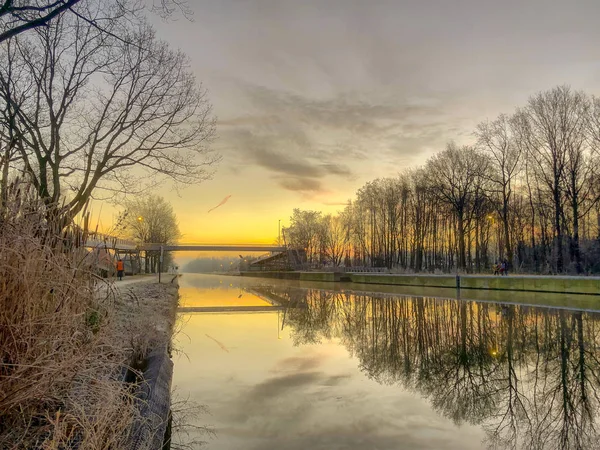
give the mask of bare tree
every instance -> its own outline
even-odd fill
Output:
[[[413,261],[412,268],[417,272],[421,270],[424,262],[425,248],[425,240],[433,222],[432,218],[431,197],[429,194],[428,178],[424,169],[420,168],[412,171],[407,175],[411,179],[412,203],[411,201],[412,217],[414,225],[413,236]]]
[[[478,181],[486,172],[488,165],[487,160],[473,148],[468,146],[458,147],[452,143],[447,146],[446,150],[435,155],[427,162],[427,167],[430,184],[440,200],[452,206],[457,222],[458,256],[458,265],[462,270],[466,269],[466,247],[465,242],[466,220],[468,219],[469,209],[473,202]]]
[[[14,56],[16,49],[9,41],[6,45],[5,52],[0,54],[0,63],[4,68],[6,74],[9,81],[5,87],[6,91],[14,98],[14,102],[3,102],[0,112],[0,214],[4,212],[4,207],[7,202],[7,191],[10,165],[13,163],[18,153],[16,148],[17,138],[15,125],[16,113],[25,100],[25,96],[13,96],[14,86],[20,83],[28,83],[28,74],[26,68],[23,64],[19,65],[15,60]]]
[[[126,205],[126,213],[124,221],[124,234],[128,237],[133,239],[141,244],[149,243],[158,244],[171,244],[176,242],[181,236],[176,217],[172,207],[164,198],[154,195],[149,195],[138,199],[128,201]],[[146,255],[146,272],[156,272],[158,259],[158,254],[154,252]]]
[[[300,248],[305,250],[308,258],[311,263],[319,256],[322,245],[321,239],[323,234],[322,213],[315,211],[308,211],[297,209],[293,209],[293,214],[290,218],[290,225],[286,230],[287,239],[289,244],[296,248]]]
[[[53,19],[67,11],[82,0],[35,0],[25,1],[3,0],[0,4],[0,43],[28,30],[47,25]]]
[[[74,7],[83,0],[1,0],[0,5],[0,43],[27,31],[46,26],[53,20],[65,13],[77,13],[81,19],[87,20],[93,25],[101,30],[101,25],[95,22],[95,18],[83,15]],[[192,12],[185,0],[155,0],[150,9],[162,18],[169,18],[179,10],[186,18],[191,18]],[[137,4],[131,4],[126,0],[114,0],[114,3],[130,13],[140,8]]]
[[[586,100],[584,94],[577,92],[572,92],[568,86],[561,86],[548,91],[538,93],[530,98],[526,107],[519,110],[520,140],[526,147],[529,158],[538,177],[551,195],[553,207],[554,261],[554,270],[560,273],[563,269],[563,250],[564,230],[562,224],[564,212],[563,201],[565,192],[564,179],[569,156],[569,149],[576,145],[575,141],[579,139],[578,134],[581,129],[584,118],[581,114],[582,103]]]
[[[521,157],[521,148],[515,141],[512,130],[510,117],[501,114],[496,120],[483,122],[478,125],[475,133],[480,147],[490,158],[492,170],[488,171],[492,194],[499,199],[499,206],[498,211],[503,225],[505,249],[508,260],[512,263],[513,257],[513,244],[510,231],[510,205],[514,183],[520,167]]]
[[[14,124],[21,167],[31,177],[40,197],[49,203],[56,203],[66,197],[65,213],[77,214],[92,195],[110,196],[122,192],[140,192],[148,183],[141,182],[151,176],[153,185],[163,176],[181,183],[193,183],[210,176],[210,166],[219,159],[209,154],[207,146],[214,134],[214,120],[205,90],[198,86],[185,56],[157,39],[153,30],[143,22],[111,20],[121,12],[106,10],[107,1],[99,0],[93,4],[87,1],[81,14],[62,16],[47,26],[15,40],[16,52],[7,56],[16,64],[25,67],[29,76],[18,82],[4,67],[0,68],[0,95],[7,104],[13,105],[16,112]],[[101,30],[83,19],[82,15],[102,24]],[[112,37],[117,34],[127,36],[125,40]]]
[[[340,266],[344,259],[344,254],[349,237],[347,232],[348,228],[342,215],[334,216],[328,214],[322,218],[322,238],[325,254],[334,266]]]
[[[588,133],[591,107],[590,100],[581,92],[574,99],[573,111],[574,119],[566,146],[567,158],[564,176],[565,192],[571,212],[572,231],[569,244],[569,252],[570,258],[578,274],[583,271],[580,247],[580,222],[598,202],[598,197],[594,190],[594,178],[596,167],[593,160],[592,146],[593,142]]]

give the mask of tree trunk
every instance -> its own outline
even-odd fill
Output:
[[[576,266],[576,270],[578,274],[582,273],[582,265],[580,249],[579,234],[579,220],[578,213],[579,215],[578,204],[578,197],[575,190],[573,190],[572,213],[573,213],[573,236],[570,242],[570,246],[571,260],[575,262]],[[573,189],[576,188],[573,185]]]
[[[465,241],[464,224],[464,220],[462,210],[458,214],[458,228],[459,250],[459,268],[466,271],[466,254]]]
[[[5,153],[2,158],[2,178],[0,184],[0,213],[2,213],[7,202],[8,195],[7,191],[8,187],[9,159],[10,155],[10,146],[8,143],[5,150]],[[0,214],[0,218],[4,215]]]
[[[556,272],[560,274],[563,270],[563,261],[562,254],[563,240],[561,222],[561,204],[560,193],[558,188],[558,184],[559,180],[555,180],[554,197],[554,218],[555,240],[555,244]]]
[[[510,240],[509,215],[508,209],[509,209],[508,199],[505,194],[503,201],[503,224],[504,232],[505,246],[507,258],[509,265],[512,265],[513,259],[513,250],[512,245]]]

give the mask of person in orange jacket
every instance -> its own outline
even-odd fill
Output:
[[[123,259],[118,259],[117,264],[116,262],[117,275],[120,281],[121,280],[122,280],[124,272],[124,264],[122,260]]]

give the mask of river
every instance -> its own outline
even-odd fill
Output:
[[[212,429],[212,434],[191,431],[184,441],[205,440],[207,450],[285,450],[484,449],[525,448],[546,449],[597,448],[600,388],[600,314],[593,311],[465,300],[450,298],[355,291],[348,285],[331,286],[297,282],[211,275],[184,274],[179,280],[183,308],[211,308],[209,312],[180,312],[180,331],[177,336],[173,384],[178,398],[187,398],[204,406],[208,411],[187,422]],[[510,303],[520,300],[511,294]]]

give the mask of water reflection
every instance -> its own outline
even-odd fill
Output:
[[[289,326],[295,345],[312,344],[336,338],[359,360],[361,370],[380,384],[401,386],[426,398],[437,412],[459,424],[467,423],[481,426],[486,434],[486,445],[492,449],[594,449],[599,436],[597,418],[600,377],[598,338],[600,317],[597,313],[433,298],[402,298],[276,286],[261,286],[254,291],[290,307],[284,313],[284,325]]]

